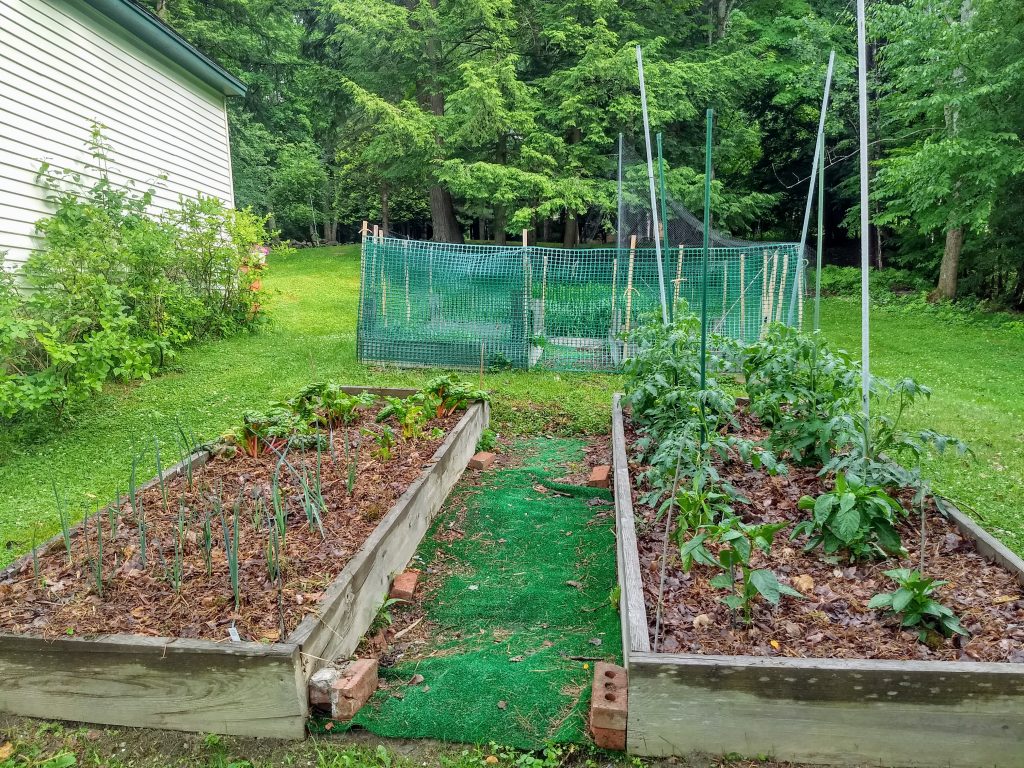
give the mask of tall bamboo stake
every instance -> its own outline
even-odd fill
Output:
[[[768,306],[768,284],[769,272],[768,268],[769,260],[769,253],[766,249],[763,253],[763,261],[761,275],[761,293],[760,320],[761,326],[759,329],[759,335],[761,334],[764,324],[769,321],[769,316],[765,314]]]
[[[772,263],[771,276],[768,288],[767,300],[768,310],[766,320],[768,324],[774,322],[774,311],[776,291],[776,285],[778,265],[778,253],[777,251],[772,254],[771,261]]]
[[[409,275],[408,240],[403,242],[404,264],[405,297],[406,309],[406,315],[407,323],[411,323],[411,309],[410,296]]]
[[[613,334],[616,324],[616,304],[617,282],[617,263],[618,261],[617,256],[613,258],[612,282],[611,295],[611,323],[610,328]]]
[[[789,259],[783,256],[782,261],[782,267],[781,280],[778,292],[778,299],[776,307],[776,322],[781,322],[784,303],[785,292],[787,281],[787,275]]]
[[[676,275],[674,280],[673,307],[677,306],[679,301],[681,287],[684,252],[684,245],[680,243],[678,250],[678,257],[677,262]]]
[[[653,230],[656,234],[660,231],[658,225],[658,210],[656,197],[653,160],[652,156],[651,139],[641,46],[636,45],[636,55],[638,70],[647,162],[651,212],[654,225]],[[663,324],[668,326],[669,320],[662,264],[661,239],[656,235],[654,239],[655,247],[659,288],[659,295],[662,313]]]
[[[728,261],[726,258],[723,262],[723,288],[722,307],[721,322],[723,333],[724,331],[727,317],[728,303]]]
[[[739,335],[741,340],[745,340],[745,296],[747,288],[745,278],[745,253],[741,252],[740,256],[739,265],[740,297],[740,326]]]
[[[633,287],[633,281],[637,240],[637,235],[631,235],[630,243],[626,293],[626,312],[624,330],[627,334],[630,330],[631,318],[631,311]]]
[[[546,290],[548,267],[548,256],[546,253],[543,257],[542,280],[541,313],[541,327],[545,328],[546,308]]]
[[[861,316],[862,407],[864,416],[865,433],[864,446],[867,455],[871,437],[869,432],[870,398],[870,350],[869,295],[869,182],[867,76],[866,18],[864,0],[857,0],[858,68],[859,136],[860,237],[861,253]]]

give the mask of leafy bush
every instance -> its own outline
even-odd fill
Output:
[[[928,291],[934,287],[932,283],[909,271],[898,269],[869,270],[869,288],[872,294],[884,302],[888,298],[887,294],[918,294],[923,291]],[[859,267],[845,267],[826,265],[821,271],[821,292],[823,296],[859,296],[861,289],[861,271]],[[816,278],[813,270],[809,270],[808,285],[814,287]]]
[[[903,549],[896,527],[906,514],[906,510],[880,486],[866,485],[859,478],[839,473],[836,477],[835,490],[817,497],[803,496],[799,502],[799,509],[813,510],[813,517],[796,524],[790,538],[804,534],[810,536],[805,549],[821,546],[828,555],[842,549],[848,550],[854,559],[880,555],[899,555]]]
[[[919,640],[926,641],[929,630],[938,632],[947,637],[957,634],[967,636],[968,632],[962,627],[952,610],[935,600],[933,596],[936,589],[947,584],[947,581],[928,578],[916,570],[902,568],[885,571],[885,575],[897,583],[898,588],[892,592],[878,594],[872,597],[868,604],[870,609],[887,609],[891,614],[901,616],[901,627],[920,627]]]
[[[787,451],[795,462],[825,464],[838,449],[849,442],[851,433],[856,427],[850,414],[860,407],[860,370],[843,354],[834,352],[820,335],[804,334],[783,325],[772,325],[763,338],[745,349],[744,370],[751,411],[773,430],[769,443],[777,453]]]
[[[96,125],[88,145],[93,160],[83,171],[42,166],[37,179],[47,188],[54,213],[36,223],[43,247],[31,255],[20,271],[25,290],[19,291],[7,273],[0,284],[0,417],[11,417],[52,407],[58,411],[99,391],[107,380],[145,378],[165,364],[182,344],[208,335],[222,335],[253,327],[260,319],[260,296],[257,270],[262,263],[266,221],[248,211],[230,210],[213,198],[181,199],[179,209],[157,217],[150,213],[155,190],[135,191],[133,184],[117,185],[107,173],[112,151]]]

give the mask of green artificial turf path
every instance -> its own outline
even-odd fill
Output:
[[[508,454],[519,466],[483,472],[477,485],[471,475],[456,490],[418,551],[423,565],[437,571],[441,585],[419,597],[434,634],[428,644],[433,651],[380,670],[385,686],[359,714],[354,723],[382,736],[425,738],[480,744],[492,743],[519,748],[537,748],[552,742],[584,741],[594,660],[621,661],[620,623],[610,599],[616,576],[613,508],[609,491],[557,483],[553,480],[583,458],[583,443],[577,440],[536,438],[517,441]]]

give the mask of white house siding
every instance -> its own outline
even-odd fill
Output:
[[[23,262],[40,243],[34,236],[34,223],[49,212],[44,189],[34,180],[43,160],[55,167],[80,169],[90,159],[86,146],[92,121],[105,125],[104,135],[114,149],[110,174],[116,182],[134,181],[136,190],[156,189],[154,208],[158,211],[177,206],[179,195],[194,197],[201,193],[234,205],[224,96],[161,56],[139,44],[113,22],[74,0],[0,0],[0,252],[7,251],[7,267]]]

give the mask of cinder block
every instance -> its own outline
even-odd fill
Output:
[[[410,569],[399,574],[394,578],[389,595],[391,599],[397,599],[411,601],[414,595],[420,573],[418,570]]]
[[[588,483],[589,487],[610,488],[610,465],[600,465],[592,468]]]
[[[331,710],[333,719],[346,721],[352,719],[359,710],[371,697],[378,685],[378,664],[376,659],[357,659],[349,664],[341,673],[339,678],[333,683],[331,693]]]
[[[591,723],[594,728],[617,730],[618,729],[625,731],[627,722],[627,699],[628,693],[626,671],[622,667],[604,662],[598,662],[595,666],[595,672],[591,702]]]
[[[483,470],[488,469],[493,465],[496,458],[496,454],[489,452],[478,452],[469,460],[469,468],[477,470]]]

